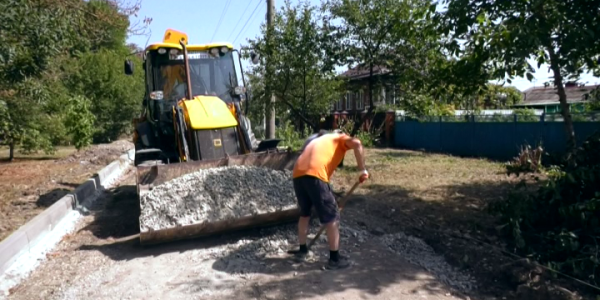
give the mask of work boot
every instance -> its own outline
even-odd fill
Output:
[[[297,262],[304,262],[312,258],[314,256],[313,255],[312,251],[307,250],[305,251],[304,251],[296,249],[292,250],[288,250],[287,253],[289,254],[293,254],[293,260]]]
[[[343,256],[340,255],[338,261],[334,261],[331,259],[329,259],[328,264],[324,267],[327,269],[332,270],[343,269],[349,267],[351,264],[350,260],[347,257]]]
[[[297,262],[305,262],[308,260],[313,257],[312,251],[305,251],[307,252],[301,251],[299,251],[294,254],[294,260]]]

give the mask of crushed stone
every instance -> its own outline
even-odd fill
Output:
[[[174,179],[155,187],[141,199],[141,206],[140,227],[142,231],[155,230],[193,224],[206,221],[211,222],[289,209],[297,206],[291,178],[291,170],[277,170],[252,166],[228,166],[200,170]]]
[[[422,267],[431,273],[439,280],[444,283],[457,289],[462,292],[467,292],[472,291],[475,287],[476,281],[470,276],[451,267],[442,256],[438,255],[430,246],[421,239],[401,233],[387,234],[376,238],[391,251],[399,255],[410,262]]]

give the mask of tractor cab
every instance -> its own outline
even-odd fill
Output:
[[[280,141],[274,140],[266,141],[259,147],[250,126],[250,122],[241,111],[242,101],[247,108],[249,100],[245,86],[245,82],[239,83],[233,52],[237,52],[230,43],[218,43],[195,45],[188,45],[188,39],[186,34],[170,29],[165,32],[163,42],[149,45],[144,52],[145,93],[142,116],[134,121],[136,125],[136,132],[134,138],[136,145],[136,164],[140,153],[140,160],[160,161],[166,163],[210,159],[253,152],[257,149],[274,149]],[[129,61],[125,61],[125,74],[133,74],[133,64]],[[244,81],[241,59],[238,52],[238,64],[240,73]],[[252,62],[256,63],[257,58],[254,54]]]

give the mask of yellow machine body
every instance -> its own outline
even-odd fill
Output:
[[[196,96],[194,99],[181,101],[181,105],[184,109],[186,120],[189,128],[196,130],[203,129],[217,129],[238,126],[238,121],[232,113],[226,103],[214,96]]]

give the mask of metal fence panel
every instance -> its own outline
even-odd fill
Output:
[[[507,160],[518,155],[521,146],[528,144],[532,146],[536,146],[541,143],[545,150],[552,154],[564,153],[566,145],[564,122],[545,122],[543,116],[539,122],[527,121],[508,121],[492,122],[488,120],[479,122],[467,121],[451,121],[432,118],[422,121],[400,119],[395,122],[394,146],[402,148],[446,153],[461,156],[487,157],[493,159]],[[574,122],[574,127],[578,144],[582,143],[588,137],[600,129],[600,122],[587,120],[588,121]]]

